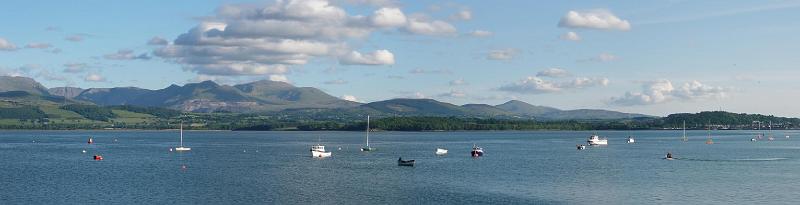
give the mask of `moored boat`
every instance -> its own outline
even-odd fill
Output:
[[[312,146],[310,152],[311,150],[312,157],[319,158],[329,157],[333,154],[331,152],[327,151],[325,151],[325,146],[321,145],[322,144],[319,144]]]
[[[370,147],[369,142],[369,135],[370,127],[369,120],[370,122],[370,117],[368,114],[367,118],[366,133],[366,146],[361,148],[361,151],[374,151],[377,149]]]
[[[435,154],[438,155],[446,155],[448,152],[448,150],[444,148],[437,148]]]
[[[631,136],[629,136],[627,140],[628,145],[629,144],[631,144],[635,143],[635,141],[633,137]]]
[[[398,160],[398,166],[414,166],[415,164],[415,160],[402,160],[402,158],[401,156]]]
[[[579,145],[576,145],[577,150],[582,150],[586,149],[586,146],[581,144],[577,144]]]
[[[103,160],[103,157],[100,155],[95,155],[94,154],[93,159],[97,161]]]
[[[183,134],[182,123],[181,121],[180,128],[180,142],[179,147],[177,147],[176,146],[175,151],[191,151],[191,148],[189,147],[184,147],[183,144]]]
[[[606,138],[601,139],[598,135],[594,134],[592,135],[591,135],[587,141],[588,144],[591,145],[608,145],[608,139]]]
[[[89,144],[93,144],[93,138],[91,137],[90,136],[87,142]]]
[[[482,148],[477,146],[474,144],[471,152],[471,156],[475,157],[479,157],[484,155],[484,152]]]

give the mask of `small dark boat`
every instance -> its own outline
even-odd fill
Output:
[[[668,152],[665,157],[664,159],[668,160],[672,160],[674,159],[671,153],[672,152]]]
[[[398,161],[398,166],[414,166],[415,164],[415,160],[402,160],[402,158],[399,158]]]

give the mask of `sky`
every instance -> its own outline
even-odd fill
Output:
[[[181,0],[107,1],[100,0],[72,1],[21,1],[11,0],[0,9],[0,75],[32,77],[47,87],[72,86],[86,88],[131,86],[154,89],[209,80],[231,85],[265,79],[288,82],[296,86],[318,88],[334,96],[353,101],[368,102],[398,98],[430,98],[459,105],[469,103],[499,104],[511,100],[566,109],[606,109],[663,116],[672,113],[718,110],[800,117],[800,106],[793,106],[799,100],[800,78],[800,1],[680,1],[483,1],[479,0],[445,1],[346,0],[210,1]]]

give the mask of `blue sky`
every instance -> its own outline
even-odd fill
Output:
[[[707,110],[760,113],[800,117],[800,108],[795,107],[800,46],[800,1],[488,1],[286,0],[282,1],[83,1],[79,3],[59,1],[6,1],[0,11],[0,74],[33,77],[47,86],[109,87],[130,86],[159,89],[170,85],[212,80],[225,84],[234,84],[264,79],[287,81],[297,86],[317,87],[337,97],[366,102],[402,97],[431,98],[456,104],[473,103],[497,104],[513,99],[566,109],[599,108],[659,115]]]

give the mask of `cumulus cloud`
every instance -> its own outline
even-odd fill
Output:
[[[25,48],[38,49],[44,49],[51,48],[52,46],[51,44],[47,43],[33,42],[35,43],[30,43],[25,46]]]
[[[407,18],[403,12],[398,8],[381,8],[376,10],[370,18],[371,23],[376,26],[381,27],[397,27],[405,25],[407,22]]]
[[[335,85],[341,85],[346,84],[349,82],[341,79],[336,79],[338,80],[333,80],[325,81],[324,84]]]
[[[148,39],[147,45],[168,45],[169,42],[167,40],[157,36],[156,37],[152,37],[149,41]]]
[[[135,54],[133,50],[125,49],[121,49],[123,50],[119,50],[115,53],[107,54],[103,56],[105,59],[114,60],[149,60],[151,57],[146,53],[142,53],[138,55]]]
[[[352,51],[348,54],[340,57],[339,60],[340,64],[347,65],[391,65],[395,63],[394,55],[387,50],[378,50],[371,53],[362,54],[362,53],[356,51]]]
[[[325,0],[285,0],[263,5],[247,4],[224,5],[218,8],[214,16],[206,17],[196,26],[181,34],[172,43],[153,50],[154,55],[183,66],[185,70],[208,75],[251,75],[280,74],[293,65],[307,64],[312,58],[329,57],[339,58],[340,63],[348,65],[381,65],[394,64],[394,54],[387,50],[379,50],[369,53],[361,53],[350,47],[349,42],[366,38],[376,31],[393,30],[425,35],[437,35],[445,31],[456,31],[451,25],[445,26],[435,20],[415,16],[410,18],[395,5],[380,3],[381,7],[367,15],[352,15],[338,5]],[[275,69],[257,69],[258,72],[241,72],[243,67],[254,68],[277,68]],[[367,1],[357,1],[353,3],[371,3]]]
[[[559,78],[571,76],[571,75],[567,70],[559,68],[549,68],[538,72],[536,75],[538,77],[550,77]]]
[[[357,97],[356,97],[352,95],[343,95],[341,98],[341,99],[353,102],[360,102]]]
[[[524,79],[523,79],[518,82],[502,86],[497,90],[525,94],[539,94],[560,92],[571,89],[579,89],[592,87],[605,86],[609,85],[609,80],[605,78],[596,77],[598,78],[579,77],[569,81],[555,82],[542,79],[538,77],[530,76]]]
[[[12,51],[17,50],[17,46],[14,44],[3,38],[0,38],[0,51]]]
[[[575,41],[580,41],[581,39],[581,38],[577,33],[570,31],[566,33],[565,33],[560,36],[560,38],[564,40]]]
[[[470,36],[477,37],[488,37],[493,35],[493,33],[489,31],[483,30],[474,30],[469,33]]]
[[[85,81],[90,82],[105,82],[106,80],[106,78],[98,74],[94,73],[89,73],[91,74],[86,75],[84,79]]]
[[[626,20],[621,19],[608,10],[600,9],[593,9],[595,10],[575,11],[568,11],[561,19],[558,24],[559,27],[574,28],[599,29],[602,30],[616,30],[625,31],[630,30],[631,26],[629,22]]]
[[[487,59],[492,60],[510,60],[514,58],[519,52],[518,50],[508,48],[510,49],[506,49],[492,50],[490,51],[487,57]]]
[[[457,32],[457,29],[452,25],[444,21],[438,20],[432,20],[428,17],[423,15],[416,15],[408,18],[408,24],[404,29],[409,32],[414,34],[431,35],[451,35]]]
[[[696,100],[722,98],[726,97],[731,89],[723,87],[707,85],[695,80],[690,82],[684,83],[681,87],[677,88],[673,85],[671,81],[664,79],[646,82],[642,83],[642,91],[638,92],[626,92],[623,96],[611,98],[610,104],[624,106],[643,105],[658,104],[668,102],[676,99],[688,101]]]
[[[89,66],[85,63],[67,63],[62,65],[66,68],[62,71],[65,73],[81,73],[85,71],[85,67],[86,68]]]
[[[343,1],[350,4],[362,5],[366,5],[379,7],[396,6],[399,4],[396,0],[340,0],[338,1]]]

